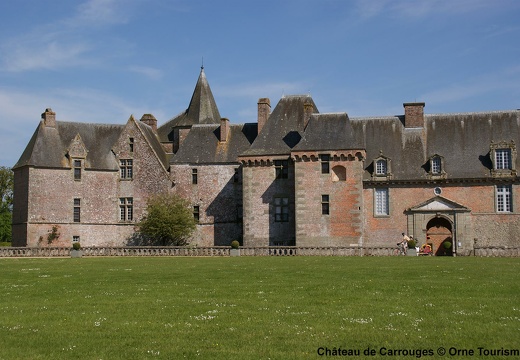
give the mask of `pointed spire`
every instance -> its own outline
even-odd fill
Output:
[[[221,117],[208,82],[205,75],[203,66],[201,66],[201,71],[193,94],[189,105],[186,111],[186,115],[190,121],[191,124],[219,124]]]

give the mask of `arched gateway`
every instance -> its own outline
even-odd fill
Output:
[[[471,240],[471,224],[469,219],[470,209],[462,205],[447,199],[441,196],[436,196],[405,211],[407,216],[408,232],[413,234],[419,245],[427,244],[431,245],[434,254],[437,256],[445,255],[450,256],[456,256],[457,252],[462,253],[468,253],[472,248],[473,244]]]

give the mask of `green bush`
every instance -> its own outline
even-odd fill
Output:
[[[412,249],[416,247],[416,241],[413,239],[411,239],[407,241],[408,248]]]
[[[448,241],[445,241],[443,244],[444,248],[446,249],[450,249],[452,245],[452,243]]]
[[[10,242],[0,242],[0,246],[7,247],[9,247],[13,244]]]
[[[238,249],[240,245],[240,243],[236,240],[235,240],[231,242],[231,248],[236,249]]]
[[[80,242],[74,242],[72,245],[73,249],[76,250],[80,250],[81,248]]]

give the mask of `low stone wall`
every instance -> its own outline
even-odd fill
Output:
[[[473,256],[486,257],[520,257],[520,247],[494,246],[489,246],[487,247],[475,247],[473,252],[474,252]]]
[[[382,247],[240,247],[240,256],[390,256],[395,255],[395,247]],[[226,246],[216,247],[82,247],[82,255],[86,257],[109,256],[198,256],[202,257],[221,256],[230,256],[230,247]],[[0,247],[0,258],[17,257],[71,257],[71,248],[63,247]],[[477,247],[468,255],[482,257],[520,257],[520,247],[494,246],[496,247]]]

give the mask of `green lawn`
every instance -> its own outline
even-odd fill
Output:
[[[337,358],[317,355],[319,348],[360,350],[363,359],[363,350],[369,347],[377,352],[373,359],[416,359],[418,355],[389,356],[389,351],[399,349],[432,351],[432,355],[419,354],[423,359],[480,358],[478,349],[520,349],[520,259],[509,258],[389,257],[303,257],[158,258],[0,259],[0,359],[306,359]],[[447,355],[437,356],[438,347],[445,347]],[[475,352],[473,356],[460,355],[470,350]],[[488,356],[484,358],[518,358]],[[457,350],[459,355],[448,355]]]

